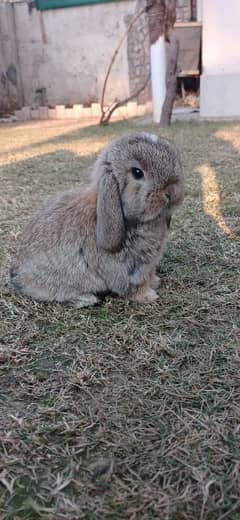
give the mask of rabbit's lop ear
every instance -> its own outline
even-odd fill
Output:
[[[99,182],[99,188],[97,202],[97,246],[106,250],[113,252],[119,250],[124,237],[125,229],[124,219],[120,195],[118,182],[114,174],[108,171],[101,178]]]

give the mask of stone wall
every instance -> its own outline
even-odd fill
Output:
[[[14,23],[14,14],[12,5],[8,3],[0,2],[0,112],[6,112],[15,109],[23,103],[20,74],[18,60],[17,48],[15,36]]]
[[[176,7],[176,14],[177,22],[183,22],[196,21],[197,17],[197,0],[177,0]]]
[[[148,25],[148,21],[146,13],[143,13],[139,19],[135,23],[132,29],[128,35],[127,46],[128,63],[129,73],[129,86],[131,95],[138,91],[145,83],[150,71],[150,62],[149,58],[150,54],[150,46]],[[150,99],[150,81],[144,90],[138,97],[138,102],[144,102]],[[135,15],[142,10],[145,4],[145,0],[138,0],[135,11]],[[126,17],[126,24],[129,25],[132,17]]]

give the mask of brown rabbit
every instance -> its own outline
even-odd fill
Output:
[[[181,166],[175,147],[168,141],[152,134],[141,133],[127,135],[112,142],[100,153],[93,169],[91,184],[49,198],[32,219],[21,236],[18,249],[11,267],[11,284],[18,292],[35,300],[47,302],[71,302],[76,308],[99,303],[101,296],[109,292],[143,303],[154,302],[158,295],[154,290],[157,285],[156,268],[167,233],[172,211],[183,201],[183,178]]]

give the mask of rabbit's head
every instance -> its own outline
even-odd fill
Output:
[[[139,133],[125,136],[112,142],[102,151],[97,160],[93,172],[93,179],[98,185],[97,216],[97,241],[99,246],[112,251],[120,247],[127,227],[136,226],[153,221],[161,217],[170,216],[175,206],[179,205],[183,199],[183,178],[181,166],[177,151],[172,143],[155,135],[146,133]]]

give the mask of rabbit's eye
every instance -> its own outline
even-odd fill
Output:
[[[142,170],[138,168],[134,167],[132,167],[131,170],[132,176],[133,174],[134,179],[138,180],[143,178],[144,176],[144,174]]]

